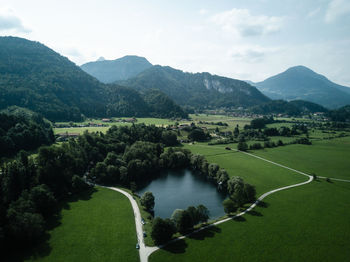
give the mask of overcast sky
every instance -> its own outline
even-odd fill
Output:
[[[304,65],[340,84],[350,86],[350,0],[196,0],[124,0],[58,0],[0,0],[0,35],[14,35],[41,42],[70,59],[78,65],[95,60],[102,56],[108,59],[115,59],[127,55],[137,55],[146,57],[152,64],[167,65],[190,72],[208,72],[244,80],[261,81],[268,77],[281,72],[292,66]]]

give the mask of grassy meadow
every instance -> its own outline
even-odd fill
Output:
[[[240,176],[247,182],[255,186],[257,191],[257,196],[273,189],[285,186],[302,182],[307,180],[306,177],[299,174],[264,161],[252,157],[235,151],[225,150],[225,146],[210,146],[202,144],[196,144],[192,145],[186,145],[184,146],[194,153],[197,153],[205,156],[209,163],[216,163],[227,171],[230,176]]]
[[[292,145],[270,149],[252,151],[257,155],[265,158],[288,166],[304,172],[313,173],[320,176],[339,178],[350,179],[350,137],[343,137],[345,138],[340,138],[328,140],[313,141],[313,145],[309,146],[303,145]]]
[[[135,246],[137,242],[136,232],[133,212],[129,200],[123,195],[119,193],[108,189],[100,188],[96,188],[96,191],[89,197],[70,202],[65,205],[61,213],[61,218],[58,225],[49,232],[50,236],[47,248],[40,247],[36,255],[29,258],[25,261],[86,261],[139,261],[139,255]]]
[[[350,256],[350,212],[347,200],[350,196],[350,183],[337,182],[331,183],[322,180],[300,187],[279,192],[266,198],[265,207],[258,207],[250,214],[245,215],[242,219],[235,221],[230,221],[199,233],[171,245],[152,254],[149,262],[188,261],[194,262],[199,261],[255,261],[259,262],[284,261],[348,261]]]
[[[167,261],[331,261],[348,261],[350,254],[350,211],[347,200],[350,196],[350,183],[333,181],[329,183],[322,179],[318,179],[310,184],[276,193],[267,197],[262,206],[256,208],[249,214],[238,220],[230,221],[199,233],[180,241],[152,254],[150,258],[150,262]],[[350,179],[349,166],[350,149],[349,151],[350,137],[327,140],[313,141],[313,146],[294,145],[254,151],[257,155],[302,171],[316,174],[322,176]],[[286,179],[306,179],[288,171],[283,171],[277,167],[273,170],[269,168],[269,163],[254,158],[238,153],[223,150],[224,146],[209,146],[201,144],[186,145],[192,152],[204,154],[210,162],[215,162],[227,170],[230,175],[240,175],[248,182],[256,186],[258,194],[268,191],[268,182],[277,183],[279,178],[284,183],[297,182]]]

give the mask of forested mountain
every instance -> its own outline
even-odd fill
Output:
[[[261,82],[255,83],[255,86],[266,95],[273,99],[296,100],[304,100],[313,102],[329,108],[337,108],[345,105],[350,104],[350,88],[333,83],[324,76],[316,73],[308,68],[301,66],[296,66],[289,69],[282,73],[269,78]]]
[[[159,89],[173,99],[177,104],[182,105],[190,106],[198,108],[217,107],[234,107],[241,106],[246,107],[267,102],[270,100],[255,88],[246,83],[246,82],[210,74],[208,73],[188,73],[168,67],[158,66],[154,66],[145,70],[135,77],[125,81],[119,81],[118,83],[135,89],[144,92],[150,89]]]
[[[151,116],[152,112],[150,111],[155,105],[148,107],[142,96],[133,90],[112,85],[111,86],[100,83],[98,80],[86,73],[69,60],[43,45],[39,43],[16,37],[0,37],[0,110],[15,105],[29,109],[41,114],[51,121],[78,121],[82,119],[82,114],[89,117],[118,116]],[[179,110],[178,115],[182,115],[183,111]]]
[[[181,107],[174,103],[174,101],[170,99],[170,98],[160,91],[155,89],[145,91],[144,99],[147,104],[151,109],[152,113],[151,113],[153,117],[164,118],[167,116],[174,117],[179,117],[186,118],[188,114],[184,112]]]
[[[329,115],[330,119],[333,121],[346,122],[350,122],[350,105],[348,105],[343,107],[342,107],[338,109],[330,111],[328,115]]]
[[[0,109],[13,105],[28,108],[34,111],[42,114],[50,120],[81,120],[81,114],[98,116],[104,114],[103,89],[100,83],[94,78],[84,72],[69,60],[43,45],[39,43],[16,37],[0,37]]]
[[[282,114],[286,114],[292,116],[297,116],[305,114],[313,113],[318,112],[328,112],[328,110],[324,107],[320,105],[311,102],[300,100],[294,100],[289,102],[282,100],[272,100],[272,101],[259,105],[252,107],[250,110],[255,113],[260,114],[277,114],[281,113]]]
[[[112,83],[116,81],[128,79],[135,76],[146,69],[152,67],[152,63],[149,63],[147,59],[143,57],[133,56],[125,56],[119,59],[111,60],[100,60],[93,62],[91,62],[81,65],[81,67],[84,71],[93,76],[99,80],[104,83]]]

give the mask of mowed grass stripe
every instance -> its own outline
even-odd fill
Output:
[[[134,249],[137,242],[135,225],[133,212],[130,204],[127,198],[119,193],[108,189],[100,188],[96,188],[97,191],[92,194],[91,199],[78,201],[69,203],[69,208],[62,210],[62,215],[61,224],[53,229],[50,233],[49,245],[51,250],[46,256],[29,259],[29,261],[82,261],[86,262],[91,261],[139,261],[138,250]]]
[[[151,255],[150,262],[185,261],[260,261],[333,261],[338,262],[349,261],[350,253],[350,213],[347,200],[350,196],[350,184],[341,182],[329,183],[323,180],[313,182],[307,185],[279,192],[270,196],[266,200],[267,208],[257,207],[252,214],[245,215],[241,221],[230,221],[222,224],[211,230],[207,230],[182,241],[169,246],[164,250],[158,251]]]

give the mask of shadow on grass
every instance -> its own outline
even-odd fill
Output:
[[[188,236],[188,238],[198,240],[203,240],[210,237],[210,238],[214,237],[216,233],[221,233],[221,229],[216,226],[211,226],[207,228],[198,232],[192,234]]]
[[[260,212],[253,210],[249,211],[246,213],[253,216],[259,216],[259,217],[263,216]]]
[[[266,208],[270,205],[269,204],[263,201],[258,201],[257,206],[259,207]]]
[[[22,245],[18,244],[10,245],[16,249],[8,249],[5,256],[6,257],[5,261],[12,261],[14,262],[28,260],[34,260],[42,258],[47,256],[51,253],[52,247],[48,244],[51,237],[47,230],[52,230],[57,227],[61,225],[61,221],[62,217],[61,212],[63,209],[70,210],[70,203],[75,202],[81,200],[87,200],[91,199],[92,194],[98,190],[94,188],[91,188],[79,194],[73,195],[62,201],[58,203],[53,215],[47,218],[46,219],[46,231],[42,238],[41,238],[35,243],[26,243]]]
[[[244,222],[247,220],[242,216],[237,216],[239,217],[235,217],[231,220],[237,221],[235,222]]]
[[[173,243],[162,248],[164,250],[168,252],[177,254],[180,253],[184,253],[188,245],[187,244],[185,241],[186,240],[181,239]]]

